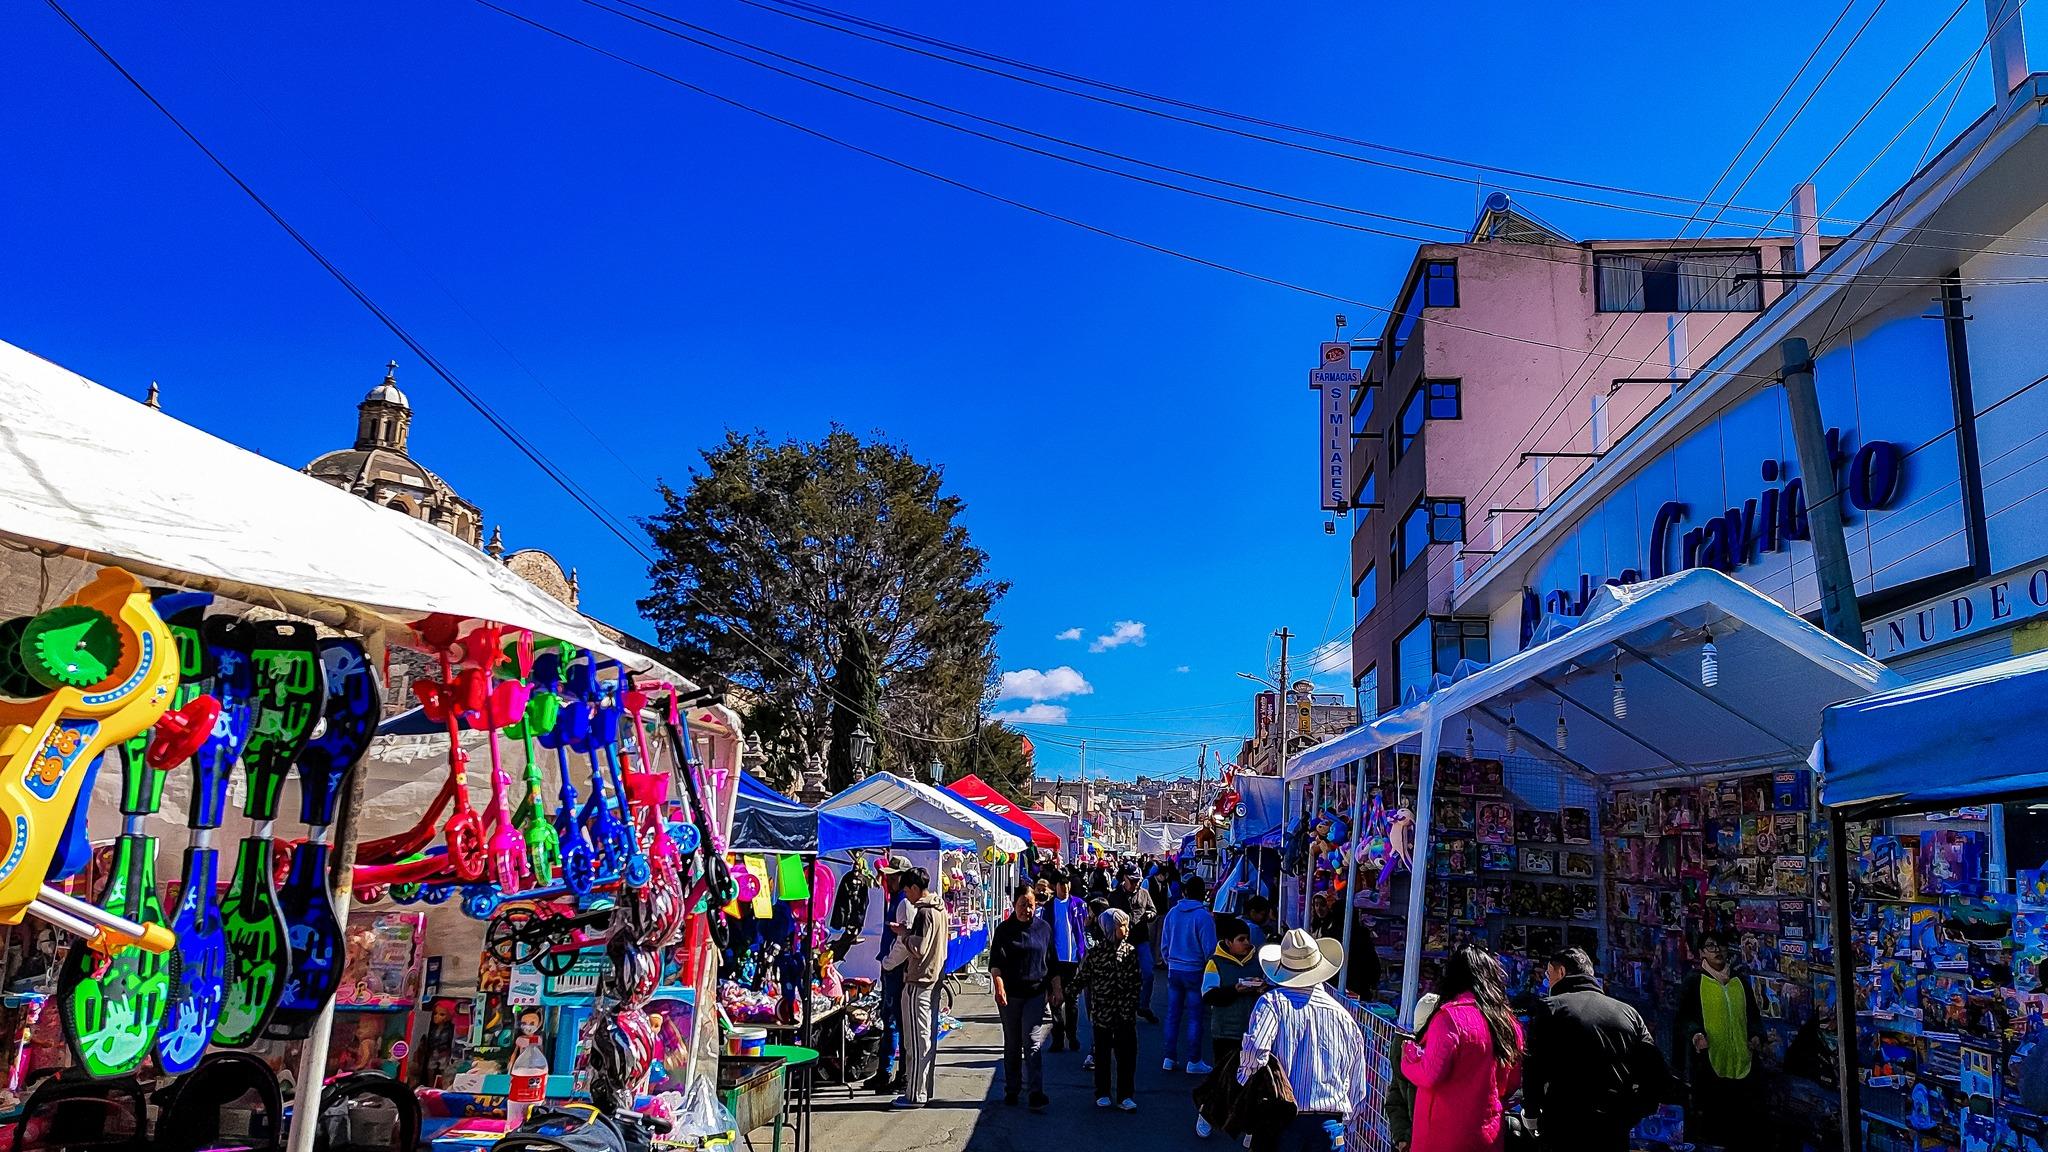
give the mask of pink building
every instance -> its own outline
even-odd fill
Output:
[[[1354,345],[1354,367],[1365,353],[1363,388],[1353,399],[1353,530],[1350,571],[1355,603],[1352,666],[1361,708],[1368,717],[1397,705],[1407,690],[1465,658],[1490,661],[1488,619],[1452,615],[1450,594],[1465,575],[1527,521],[1775,299],[1801,261],[1792,237],[1572,241],[1495,193],[1465,243],[1420,245],[1379,340]]]

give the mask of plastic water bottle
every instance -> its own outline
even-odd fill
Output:
[[[549,1067],[540,1043],[536,1041],[520,1043],[508,1069],[510,1084],[507,1107],[507,1119],[514,1128],[524,1123],[527,1114],[532,1106],[544,1100]]]

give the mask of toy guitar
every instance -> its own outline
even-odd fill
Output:
[[[82,798],[100,753],[147,730],[167,711],[177,682],[178,665],[171,635],[139,582],[123,571],[103,569],[71,602],[7,628],[14,641],[5,680],[33,682],[38,694],[0,701],[0,924],[17,924],[28,913],[95,943],[103,953],[129,941],[156,952],[168,949],[175,939],[162,925],[141,925],[49,887],[44,881],[89,855]]]
[[[229,978],[214,1039],[217,1045],[238,1049],[255,1041],[276,1007],[290,973],[292,955],[275,883],[273,824],[283,783],[321,716],[326,697],[316,630],[310,623],[267,621],[252,625],[252,658],[256,679],[256,712],[243,759],[248,785],[245,811],[255,828],[241,841],[234,876],[220,909],[229,947]]]
[[[202,692],[205,670],[204,648],[195,630],[173,623],[184,608],[201,610],[210,597],[158,590],[152,604],[170,627],[179,661],[181,683],[172,696],[177,707],[159,720],[155,738],[137,736],[116,747],[122,770],[123,833],[115,841],[111,870],[99,903],[109,912],[146,924],[167,924],[156,886],[157,839],[143,831],[145,819],[160,810],[167,770],[187,760],[211,731],[219,712],[218,703]],[[121,1077],[142,1066],[163,1023],[177,972],[177,949],[157,953],[129,945],[106,957],[81,941],[67,956],[57,992],[60,1022],[75,1064],[93,1078]]]
[[[334,821],[338,799],[375,735],[384,697],[378,672],[357,640],[331,637],[318,642],[324,687],[323,728],[297,756],[301,819],[308,827],[308,837],[292,849],[289,874],[277,897],[287,925],[291,963],[277,1007],[262,1035],[270,1039],[303,1039],[340,984],[344,938],[329,897],[329,828]]]
[[[179,953],[179,966],[172,984],[166,1025],[155,1040],[158,1067],[168,1075],[180,1075],[195,1068],[215,1034],[227,975],[227,943],[217,903],[218,853],[212,840],[224,817],[230,773],[248,739],[254,712],[255,680],[248,627],[227,616],[202,617],[204,600],[173,615],[174,627],[199,639],[204,654],[202,680],[221,707],[215,725],[193,759],[194,776],[187,822],[193,833],[183,859],[182,883],[172,923]]]

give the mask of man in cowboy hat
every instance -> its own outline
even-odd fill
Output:
[[[1324,1152],[1343,1143],[1343,1134],[1356,1110],[1365,1104],[1367,1089],[1364,1038],[1348,1010],[1324,985],[1344,967],[1341,942],[1315,938],[1302,929],[1291,929],[1276,943],[1262,947],[1258,958],[1271,989],[1254,1004],[1242,1042],[1238,1078],[1243,1084],[1271,1058],[1280,1064],[1294,1093],[1298,1111],[1294,1122],[1282,1132],[1272,1152]]]
[[[901,995],[903,988],[903,967],[888,963],[892,952],[902,946],[898,935],[888,925],[901,922],[907,929],[913,914],[910,901],[903,893],[900,878],[911,867],[906,856],[885,853],[876,859],[875,866],[883,896],[883,926],[877,955],[881,965],[881,1016],[882,1034],[879,1068],[865,1086],[879,1095],[902,1091],[903,1077],[900,1065],[892,1075],[891,1060],[902,1038],[901,1019]]]

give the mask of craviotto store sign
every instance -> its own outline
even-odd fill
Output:
[[[1866,653],[1879,660],[1890,660],[1970,636],[2048,616],[2048,565],[2037,565],[1992,578],[1950,596],[1864,625]]]

